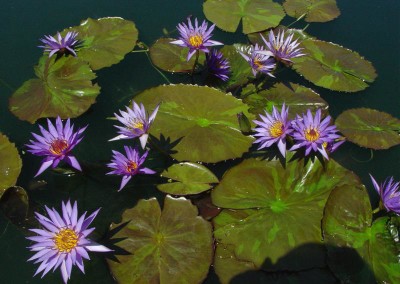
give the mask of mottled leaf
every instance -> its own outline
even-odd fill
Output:
[[[236,31],[241,20],[242,20],[243,32],[246,34],[264,30],[278,25],[285,15],[285,14],[281,5],[270,0],[226,0],[222,1],[218,0],[207,0],[203,5],[203,11],[207,19],[223,30],[230,32],[234,32]]]
[[[305,49],[302,51],[307,55],[292,59],[294,63],[293,67],[297,72],[316,85],[337,91],[354,92],[360,91],[369,86],[366,82],[371,83],[377,77],[373,65],[362,57],[356,52],[350,50],[333,43],[309,39],[302,41],[300,46]]]
[[[122,223],[130,222],[116,234],[114,238],[125,238],[116,244],[131,254],[117,256],[120,263],[109,261],[110,269],[119,283],[142,283],[146,284],[153,283],[169,284],[180,283],[201,283],[207,275],[212,258],[212,236],[210,223],[198,216],[196,207],[191,204],[189,200],[182,198],[177,199],[167,196],[164,205],[162,213],[158,201],[154,198],[147,200],[140,200],[134,208],[126,210],[122,217]],[[112,225],[113,229],[120,225]]]
[[[340,11],[337,6],[336,0],[306,0],[308,1],[300,0],[287,0],[282,4],[287,14],[292,17],[298,18],[301,16],[305,15],[305,22],[325,22],[330,21],[334,19],[340,15]]]
[[[6,136],[0,133],[0,198],[8,187],[14,186],[21,171],[22,163],[21,159],[17,150],[14,144],[10,142]]]
[[[168,183],[158,185],[157,188],[163,192],[175,195],[182,195],[197,194],[207,190],[211,188],[211,183],[218,183],[218,178],[209,170],[205,166],[195,163],[184,162],[184,163],[175,164],[170,167],[161,174],[164,177],[169,178]]]

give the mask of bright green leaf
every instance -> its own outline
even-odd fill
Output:
[[[305,15],[305,22],[325,22],[330,21],[334,19],[340,15],[340,11],[337,6],[336,0],[306,0],[308,1],[300,0],[286,0],[283,4],[284,9],[289,16],[296,18]]]

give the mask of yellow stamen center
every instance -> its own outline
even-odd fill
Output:
[[[68,253],[74,248],[77,246],[79,238],[75,231],[71,229],[61,229],[56,235],[54,238],[54,242],[56,247],[59,252],[64,252]]]
[[[126,166],[126,168],[125,168],[127,172],[131,173],[137,170],[138,166],[136,162],[132,161],[129,161]]]
[[[320,135],[319,131],[313,128],[310,128],[305,131],[305,136],[306,140],[311,141],[309,142],[313,142],[319,139]]]
[[[144,127],[144,123],[141,121],[137,119],[135,119],[130,121],[130,125],[127,127],[132,130],[137,129],[139,129],[143,131]]]
[[[200,35],[197,34],[192,36],[189,39],[189,41],[190,45],[196,48],[200,47],[203,43],[203,37]]]
[[[253,63],[256,67],[256,70],[259,70],[264,66],[261,61],[257,58],[256,57],[253,61]]]
[[[283,123],[280,121],[275,121],[269,129],[269,131],[270,135],[274,138],[280,137],[283,133]]]
[[[63,153],[68,147],[69,146],[67,141],[63,139],[59,139],[52,141],[52,143],[50,144],[50,148],[49,150],[52,154],[57,155],[62,155]]]

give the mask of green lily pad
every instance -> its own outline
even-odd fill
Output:
[[[221,51],[225,58],[229,61],[230,69],[231,73],[230,74],[229,79],[225,85],[226,89],[234,88],[234,87],[242,85],[248,82],[248,77],[254,77],[250,66],[248,62],[240,55],[238,51],[243,45],[236,44],[232,46],[226,44],[221,50]]]
[[[184,162],[184,163],[174,164],[166,170],[161,174],[162,176],[170,179],[168,183],[158,185],[157,188],[163,192],[175,195],[182,195],[197,194],[207,190],[211,188],[211,183],[218,183],[218,178],[209,170],[205,166],[195,163]]]
[[[122,217],[122,223],[129,222],[126,226],[121,229],[114,237],[124,239],[116,244],[131,254],[118,256],[119,263],[112,261],[108,261],[111,271],[119,283],[159,283],[163,284],[186,283],[201,283],[207,275],[212,259],[212,233],[210,223],[198,216],[196,207],[192,205],[190,201],[183,198],[174,198],[166,196],[164,204],[162,213],[158,201],[154,198],[147,200],[140,200],[134,208],[126,210]],[[113,228],[120,226],[112,224]]]
[[[285,14],[281,5],[270,0],[226,0],[222,1],[216,0],[207,0],[203,5],[203,11],[207,19],[223,30],[230,32],[234,32],[236,31],[241,20],[242,20],[243,30],[245,34],[261,31],[278,25],[285,15]]]
[[[340,11],[337,6],[336,0],[310,0],[306,1],[302,0],[286,0],[283,4],[284,9],[289,16],[297,18],[305,14],[305,22],[325,22],[330,21],[334,19],[340,15]]]
[[[20,119],[33,123],[38,119],[44,117],[55,117],[59,116],[63,118],[77,117],[83,113],[94,103],[96,98],[100,91],[100,87],[96,84],[92,84],[91,80],[95,79],[96,75],[92,71],[86,62],[71,56],[61,58],[55,61],[55,56],[49,59],[46,55],[40,59],[39,65],[35,69],[35,73],[41,79],[31,79],[25,82],[11,97],[9,101],[9,110]]]
[[[164,136],[171,139],[171,143],[177,143],[173,150],[177,152],[171,156],[179,161],[190,161],[194,162],[199,161],[213,163],[228,159],[238,158],[249,149],[254,139],[241,133],[237,119],[237,113],[243,112],[250,120],[254,117],[246,111],[248,106],[237,99],[230,94],[226,94],[218,90],[213,88],[190,85],[170,85],[166,86],[161,86],[149,89],[135,97],[135,102],[142,102],[147,109],[154,109],[159,102],[162,102],[156,118],[149,132],[156,137]]]
[[[83,41],[82,47],[77,52],[79,58],[85,61],[87,61],[93,70],[97,70],[106,67],[108,67],[121,61],[127,53],[133,50],[136,44],[138,37],[138,31],[133,22],[117,17],[106,17],[108,18],[93,19],[89,18],[81,23],[80,25],[67,29],[68,31],[73,30],[78,32],[78,39]]]
[[[325,263],[325,254],[324,249],[321,245],[322,236],[320,223],[322,218],[325,203],[332,189],[343,184],[355,184],[360,183],[355,175],[332,160],[323,165],[317,160],[304,165],[304,161],[295,160],[286,164],[284,169],[280,162],[275,160],[270,161],[264,160],[248,159],[227,171],[218,185],[212,192],[212,198],[214,205],[225,208],[214,220],[214,235],[218,243],[234,246],[234,253],[238,259],[251,262],[257,266],[269,270],[302,270],[317,267],[323,267]],[[305,247],[296,257],[282,259],[283,256],[307,243],[313,243],[318,245]]]
[[[393,146],[400,144],[400,120],[391,116],[390,114],[367,108],[360,108],[358,109],[353,109],[347,110],[340,114],[336,120],[335,123],[339,129],[349,141],[361,146],[374,149],[387,149]]]
[[[398,261],[400,254],[399,248],[390,231],[389,230],[390,217],[383,217],[376,219],[372,224],[372,212],[367,192],[364,187],[343,186],[335,189],[331,194],[327,202],[322,224],[325,242],[328,244],[328,263],[331,269],[342,282],[349,283],[380,283],[398,283],[400,279],[400,264]]]
[[[21,171],[22,163],[21,159],[17,150],[14,144],[10,142],[6,136],[0,133],[0,193],[0,198],[9,187],[14,186]]]
[[[264,114],[264,110],[267,110],[271,114],[272,110],[273,105],[280,110],[284,102],[289,109],[289,114],[288,112],[289,119],[294,119],[297,114],[305,113],[309,109],[315,111],[320,108],[325,116],[328,112],[328,103],[324,100],[315,92],[313,90],[297,84],[291,83],[284,84],[282,83],[276,83],[272,88],[247,96],[244,100],[247,104],[251,106],[250,112],[254,114]]]
[[[150,57],[154,65],[161,69],[170,72],[174,72],[191,73],[195,60],[195,56],[192,56],[190,60],[186,61],[189,49],[169,43],[175,39],[169,38],[160,38],[149,48]],[[204,62],[205,58],[204,52],[201,52],[199,56],[199,62]]]
[[[365,89],[369,85],[365,82],[372,83],[377,76],[373,65],[362,57],[356,52],[350,50],[336,44],[317,40],[308,39],[303,41],[300,46],[305,49],[302,51],[307,55],[292,59],[294,63],[293,67],[297,72],[316,85],[336,91],[355,92]]]

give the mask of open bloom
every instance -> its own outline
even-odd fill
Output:
[[[159,108],[159,105],[155,108],[149,118],[147,118],[148,115],[142,103],[140,106],[133,101],[132,102],[132,108],[126,107],[126,112],[120,110],[120,116],[115,113],[115,117],[125,126],[119,126],[115,125],[115,127],[119,129],[119,135],[109,140],[110,141],[118,140],[123,139],[130,139],[134,138],[139,137],[140,142],[143,149],[145,148],[147,142],[149,129],[155,118]]]
[[[299,42],[296,40],[292,42],[293,34],[291,34],[285,38],[285,32],[283,31],[278,32],[278,34],[275,38],[274,32],[270,29],[269,35],[269,39],[267,40],[261,35],[262,38],[268,50],[273,53],[273,55],[277,61],[280,61],[284,63],[292,63],[291,59],[297,57],[303,56],[302,48],[298,48]]]
[[[266,74],[272,77],[274,77],[271,72],[275,69],[276,65],[274,58],[272,56],[274,55],[269,51],[265,50],[262,46],[255,44],[255,46],[251,46],[249,49],[247,54],[243,53],[244,52],[239,52],[242,56],[250,65],[252,69],[253,75],[256,76],[257,72],[265,73]]]
[[[321,153],[326,159],[329,159],[327,151],[328,146],[332,149],[336,149],[338,145],[334,145],[339,143],[342,144],[344,140],[338,141],[337,140],[342,137],[336,133],[338,132],[335,125],[330,125],[331,120],[331,116],[327,116],[321,123],[321,111],[319,108],[313,118],[311,111],[308,108],[307,114],[303,114],[302,118],[299,115],[292,123],[292,127],[294,131],[291,136],[295,139],[295,145],[289,150],[296,150],[300,148],[305,147],[305,156],[309,155],[311,151],[317,151]]]
[[[214,49],[206,55],[206,63],[209,73],[220,79],[224,81],[226,81],[229,79],[230,69],[229,63],[227,59],[223,57],[222,53],[215,49]]]
[[[64,161],[77,170],[81,171],[81,168],[77,160],[70,152],[82,139],[82,134],[87,126],[81,128],[74,132],[74,125],[70,125],[70,119],[67,119],[64,127],[60,117],[57,117],[55,127],[48,118],[47,120],[48,124],[48,131],[40,125],[39,126],[42,136],[32,133],[33,137],[38,141],[29,140],[30,144],[25,145],[30,148],[28,152],[38,156],[44,156],[46,157],[42,162],[41,166],[35,177],[39,175],[50,166],[53,168],[57,167],[60,161]]]
[[[172,41],[171,43],[184,47],[189,47],[189,52],[187,56],[187,62],[194,55],[196,51],[200,50],[204,52],[208,53],[209,51],[208,47],[213,46],[219,45],[223,45],[223,43],[216,41],[210,39],[212,35],[211,33],[214,29],[215,25],[211,25],[209,29],[207,22],[204,20],[200,27],[199,27],[197,18],[195,18],[194,28],[191,22],[190,18],[188,18],[188,24],[182,23],[178,24],[177,28],[180,34],[179,40]]]
[[[390,211],[394,212],[399,215],[400,215],[400,182],[395,183],[393,177],[388,178],[382,183],[384,184],[379,185],[373,177],[374,176],[370,175],[373,185],[375,189],[380,196],[382,203],[386,209],[386,210],[390,212]]]
[[[126,156],[118,151],[113,151],[113,158],[111,162],[107,166],[113,170],[107,174],[123,175],[122,181],[120,187],[118,191],[120,191],[134,175],[139,174],[152,174],[157,173],[150,169],[142,167],[143,164],[148,154],[147,150],[141,157],[137,148],[132,148],[128,146],[124,146]]]
[[[31,251],[36,252],[28,261],[36,261],[33,263],[41,263],[35,274],[36,275],[43,271],[42,277],[48,273],[52,269],[53,271],[59,267],[61,271],[62,277],[65,284],[70,279],[72,266],[76,265],[84,274],[84,269],[83,258],[90,259],[87,251],[106,252],[112,251],[104,246],[92,241],[86,237],[96,228],[88,228],[98,213],[100,209],[97,210],[88,217],[86,217],[86,212],[78,218],[77,201],[72,206],[69,200],[67,203],[62,202],[62,217],[54,208],[52,209],[45,206],[49,218],[35,212],[36,218],[43,227],[43,229],[29,229],[38,235],[26,238],[37,243],[29,247]]]
[[[266,116],[260,115],[262,121],[254,120],[253,122],[258,126],[253,130],[257,132],[254,136],[259,138],[253,143],[260,143],[258,150],[259,149],[266,148],[271,146],[276,143],[282,156],[285,157],[286,151],[286,136],[293,131],[290,127],[290,123],[288,120],[288,109],[290,108],[285,108],[285,104],[283,104],[282,109],[280,113],[273,105],[272,115],[265,111]]]
[[[80,41],[76,39],[76,38],[78,34],[77,32],[67,32],[66,36],[64,38],[59,34],[61,33],[57,33],[57,39],[54,37],[49,35],[44,38],[39,40],[45,45],[43,46],[38,46],[44,48],[44,52],[49,52],[49,57],[53,56],[56,52],[59,56],[71,54],[76,57],[77,55],[75,49],[79,46],[80,42]]]

